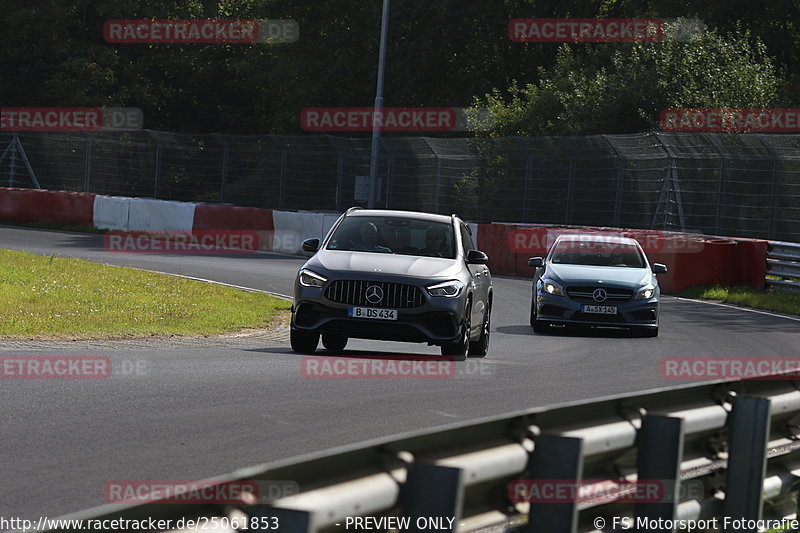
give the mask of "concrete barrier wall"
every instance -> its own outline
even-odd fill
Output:
[[[193,231],[215,230],[254,231],[258,237],[258,249],[262,251],[273,251],[274,232],[273,211],[269,209],[213,204],[197,204],[194,212]]]
[[[91,227],[93,226],[93,206],[95,194],[83,193],[15,188],[0,188],[0,220],[28,223],[36,222]]]
[[[196,204],[183,202],[133,198],[129,205],[128,231],[171,231],[188,232],[192,230],[194,219],[194,212]]]
[[[231,230],[254,231],[259,234],[259,249],[299,255],[301,242],[308,238],[323,238],[339,217],[338,213],[293,212],[215,204],[199,204],[138,198],[112,197],[74,192],[0,188],[0,221],[43,222],[125,231],[178,231]],[[476,247],[489,254],[489,265],[494,274],[523,277],[532,277],[532,269],[526,265],[529,257],[544,256],[549,246],[559,234],[593,232],[631,236],[641,243],[650,261],[667,264],[668,274],[659,275],[659,282],[664,293],[676,293],[695,285],[747,285],[758,288],[765,287],[767,241],[758,239],[724,238],[649,230],[547,225],[524,225],[497,223],[484,224],[470,223]]]
[[[95,228],[124,231],[128,231],[129,227],[129,208],[131,199],[126,197],[113,197],[98,195],[95,199],[93,206],[93,223]]]

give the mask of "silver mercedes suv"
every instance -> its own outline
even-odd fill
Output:
[[[351,208],[338,219],[322,242],[316,238],[303,241],[302,250],[315,253],[300,269],[295,282],[291,324],[291,345],[293,350],[302,353],[314,353],[321,337],[323,346],[330,351],[342,351],[350,338],[426,343],[441,346],[441,354],[464,360],[465,356],[484,357],[488,351],[493,290],[487,255],[475,248],[469,226],[455,215],[447,216],[415,212]]]

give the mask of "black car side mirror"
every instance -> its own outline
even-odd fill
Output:
[[[540,267],[544,266],[544,261],[542,257],[533,257],[528,259],[528,266],[531,267]]]
[[[658,263],[653,263],[652,268],[654,274],[662,274],[667,273],[667,269],[666,265]]]
[[[320,243],[320,240],[317,238],[311,238],[303,241],[301,245],[302,250],[306,252],[311,252],[313,253],[318,251]]]
[[[488,257],[483,251],[473,249],[468,251],[466,259],[467,264],[486,264],[488,261]]]

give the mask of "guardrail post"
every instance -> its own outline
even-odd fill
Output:
[[[565,223],[570,225],[572,218],[573,204],[575,181],[575,160],[570,157],[568,171],[568,176],[567,195],[566,204]]]
[[[385,208],[390,210],[390,200],[392,192],[392,183],[393,161],[394,159],[392,155],[388,154],[387,157],[386,185],[386,193]]]
[[[438,154],[434,152],[435,158],[435,164],[434,187],[434,199],[433,212],[439,214],[439,197],[440,191],[441,169],[441,159]]]
[[[766,448],[770,427],[770,402],[769,398],[745,397],[735,397],[732,403],[732,410],[729,416],[729,456],[726,477],[726,490],[723,515],[732,519],[757,520],[761,518],[763,501],[762,495],[766,466]]]
[[[533,182],[532,184],[533,174],[534,158],[532,155],[528,155],[526,163],[526,168],[524,182],[524,189],[522,221],[525,221],[529,220],[530,202],[530,195],[533,188]]]
[[[452,528],[436,531],[456,531],[460,518],[463,500],[462,469],[457,467],[443,466],[427,463],[414,463],[408,474],[408,478],[404,488],[403,504],[404,516],[411,518],[409,531],[424,531],[416,527],[418,517],[453,517]]]
[[[84,155],[85,159],[84,172],[84,192],[89,192],[90,188],[91,163],[92,145],[92,138],[90,133],[84,130],[83,134],[85,138],[85,151]]]
[[[220,184],[220,191],[219,204],[224,202],[225,189],[228,179],[230,152],[230,147],[220,134],[213,134],[213,136],[223,148],[222,157],[222,164]]]
[[[284,147],[281,152],[280,172],[279,181],[278,206],[279,210],[280,209],[284,208],[284,203],[286,183],[286,176],[288,160],[288,151],[287,147]]]
[[[680,473],[683,451],[684,434],[683,427],[683,419],[658,415],[646,415],[642,420],[642,426],[637,436],[638,442],[637,470],[638,482],[652,482],[656,480],[663,484],[664,490],[660,502],[651,502],[637,501],[635,508],[636,518],[674,520],[678,502]]]
[[[573,483],[576,487],[583,474],[582,439],[552,435],[542,435],[536,439],[529,478],[533,480],[546,480],[550,483]],[[576,501],[562,502],[532,501],[530,505],[529,518],[525,531],[529,533],[568,533],[577,531],[578,507]]]
[[[344,156],[340,151],[337,156],[337,172],[336,185],[335,204],[337,210],[343,210],[342,204],[343,198],[343,178],[344,160]]]

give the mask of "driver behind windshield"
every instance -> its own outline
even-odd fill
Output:
[[[356,243],[354,249],[361,251],[371,251],[376,252],[391,253],[390,249],[378,243],[379,237],[378,227],[372,222],[367,222],[360,227],[359,232],[360,242]]]
[[[438,257],[444,257],[445,233],[441,228],[431,226],[426,230],[425,247],[419,252],[423,255]]]

